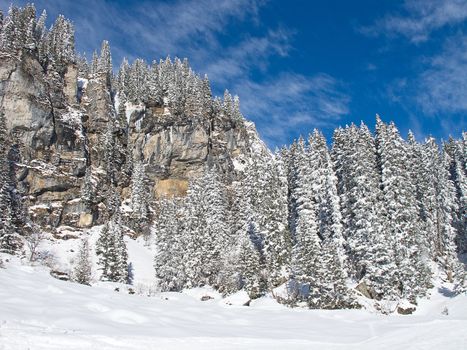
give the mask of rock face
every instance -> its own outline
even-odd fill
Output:
[[[30,57],[26,56],[21,60],[10,56],[2,56],[0,59],[0,96],[1,106],[6,116],[7,127],[10,131],[23,145],[23,155],[29,158],[36,158],[50,148],[54,141],[54,124],[52,108],[47,91],[47,87],[44,76],[42,72],[42,68],[39,63]]]
[[[135,153],[143,153],[143,161],[147,166],[146,170],[150,179],[154,180],[156,194],[170,193],[183,195],[187,188],[187,180],[197,177],[203,172],[206,165],[214,163],[233,181],[235,175],[233,159],[242,154],[246,155],[249,151],[249,137],[244,123],[236,124],[230,120],[221,118],[210,120],[189,118],[184,119],[161,113],[160,109],[144,108],[133,112],[130,117],[129,142],[132,146]],[[160,181],[168,179],[172,181]]]
[[[217,166],[229,183],[238,176],[236,166],[248,160],[253,144],[260,145],[263,153],[270,154],[260,140],[252,124],[221,116],[175,117],[166,106],[143,104],[137,106],[127,103],[128,128],[119,126],[115,103],[118,99],[103,76],[95,75],[88,79],[79,78],[77,66],[71,64],[49,76],[34,57],[24,54],[20,59],[6,55],[0,56],[0,107],[6,118],[8,130],[20,156],[15,169],[18,189],[23,197],[31,219],[45,229],[56,232],[60,226],[87,228],[105,221],[106,203],[104,176],[104,138],[110,124],[115,126],[112,132],[124,151],[115,156],[120,169],[118,173],[118,190],[122,200],[129,199],[131,174],[124,172],[132,158],[142,157],[151,198],[166,196],[185,196],[190,180],[199,176],[207,166]],[[101,190],[91,207],[82,201],[82,190],[87,166],[92,169],[94,186]]]

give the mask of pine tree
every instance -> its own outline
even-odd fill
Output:
[[[97,74],[99,71],[99,58],[96,51],[94,51],[92,57],[90,73],[93,75]]]
[[[151,230],[155,240],[156,253],[154,263],[156,275],[159,281],[159,286],[162,291],[180,291],[186,284],[185,270],[183,267],[186,246],[184,240],[184,229],[183,225],[184,219],[182,206],[174,200],[162,199],[158,203],[158,212]]]
[[[238,264],[237,262],[241,285],[240,287],[244,289],[252,299],[258,298],[262,292],[261,270],[260,261],[261,258],[256,246],[253,242],[251,237],[255,237],[258,235],[256,226],[254,222],[251,222],[245,235],[241,236],[238,242]]]
[[[231,117],[232,119],[233,111],[233,107],[234,107],[233,103],[233,99],[231,95],[228,90],[225,90],[224,95],[223,106],[223,110],[224,116],[225,116],[230,119]]]
[[[224,251],[221,282],[220,283],[220,291],[226,294],[233,293],[243,288],[249,294],[251,298],[259,297],[263,290],[261,252],[262,241],[257,226],[254,220],[254,215],[251,204],[249,190],[245,183],[240,181],[233,184],[233,193],[232,204],[230,208],[230,215],[229,226],[231,229],[230,238]]]
[[[0,252],[6,252],[4,253],[14,254],[19,251],[23,244],[20,237],[16,232],[16,228],[13,223],[13,219],[11,211],[11,206],[8,205],[5,210],[2,214],[0,221]]]
[[[416,195],[416,187],[409,171],[411,167],[409,150],[407,145],[400,136],[394,124],[386,125],[377,116],[376,138],[383,195],[387,216],[391,219],[391,224],[388,228],[390,236],[393,237],[395,258],[400,291],[402,296],[414,301],[417,296],[424,295],[430,283],[431,275],[425,267],[425,257],[420,247],[424,246],[423,236],[421,232],[421,223],[418,215]]]
[[[305,286],[309,287],[311,291],[311,298],[313,298],[317,295],[321,281],[316,273],[320,268],[320,261],[319,257],[320,245],[320,238],[318,235],[318,221],[316,207],[316,203],[313,198],[312,180],[309,166],[310,166],[306,152],[304,139],[301,136],[291,153],[291,163],[290,204],[291,224],[294,241],[292,260],[292,271],[294,280],[298,281],[300,290]],[[310,295],[302,295],[298,292],[297,299],[307,299]]]
[[[107,200],[106,206],[108,215],[110,219],[103,227],[96,243],[96,253],[99,257],[99,264],[102,271],[101,279],[114,282],[126,283],[128,279],[128,259],[126,245],[124,241],[124,228],[121,221],[120,204],[120,198],[115,188],[111,185],[106,196]]]
[[[145,179],[144,166],[142,160],[137,160],[134,165],[133,169],[133,173],[131,177],[131,206],[133,210],[132,214],[132,218],[134,219],[136,226],[140,232],[144,231],[147,227],[149,218],[148,217],[149,214],[148,209],[149,208],[148,201]]]
[[[18,8],[14,6],[10,6],[8,11],[8,15],[4,21],[1,35],[2,49],[12,54],[16,54],[20,48],[21,44],[18,37],[18,30],[16,29],[19,25],[19,12]]]
[[[49,32],[47,36],[48,60],[51,65],[56,69],[61,69],[69,63],[75,62],[74,39],[74,28],[70,21],[66,20],[64,16],[59,15]]]
[[[147,222],[148,216],[148,210],[147,193],[145,183],[145,173],[143,161],[139,160],[134,163],[132,178],[131,181],[131,204],[133,212],[132,213],[132,217],[136,220],[142,223]]]
[[[108,41],[104,40],[102,43],[100,56],[98,62],[98,72],[104,75],[107,86],[110,86],[112,77],[112,62],[111,55],[110,46]]]
[[[136,59],[130,68],[129,76],[128,81],[128,93],[127,97],[130,102],[138,103],[147,101],[148,91],[147,82],[148,80],[149,70],[146,63],[141,59]]]
[[[395,271],[392,237],[388,233],[388,223],[382,200],[382,194],[380,188],[380,177],[377,170],[377,160],[374,140],[366,126],[363,124],[359,129],[354,125],[345,129],[338,129],[335,134],[333,151],[338,178],[338,189],[341,200],[344,228],[344,237],[347,242],[347,248],[352,275],[375,298],[397,298]]]
[[[344,242],[342,228],[342,220],[337,189],[337,180],[325,138],[316,129],[309,138],[308,161],[315,215],[317,223],[317,234],[321,240],[320,264],[318,268],[319,284],[317,285],[318,295],[312,306],[323,308],[333,308],[352,307],[355,303],[346,285],[347,272],[346,267],[346,258],[344,250]]]
[[[89,242],[87,238],[83,238],[81,242],[74,269],[73,276],[73,280],[78,283],[86,285],[90,285],[92,277],[92,266],[90,258],[90,253]]]
[[[17,230],[14,223],[14,218],[12,198],[12,188],[10,178],[10,168],[8,155],[9,139],[6,127],[6,122],[4,114],[0,112],[0,251],[14,254],[23,245],[17,233]]]
[[[202,82],[201,95],[202,93],[202,115],[206,117],[207,117],[211,116],[212,110],[213,109],[212,104],[212,94],[209,80],[207,75],[206,74]]]
[[[46,10],[43,11],[36,24],[35,33],[37,44],[38,57],[43,67],[47,67],[48,55],[48,31],[46,27],[46,23],[47,15]]]
[[[124,234],[119,211],[116,211],[112,216],[110,220],[103,228],[96,244],[96,252],[99,257],[99,264],[102,271],[101,279],[105,281],[110,281],[114,282],[127,283],[128,277],[128,259],[126,245],[124,241]]]
[[[265,268],[265,275],[269,289],[273,289],[286,281],[289,277],[292,245],[291,238],[287,223],[287,209],[286,180],[283,168],[282,170],[280,159],[277,163],[266,163],[263,159],[255,157],[252,162],[247,171],[247,186],[250,186],[251,200],[253,211],[255,215],[254,219],[258,226],[259,234],[263,242],[262,246]]]
[[[422,217],[432,259],[440,264],[448,280],[452,281],[458,279],[463,279],[461,268],[459,268],[455,243],[456,236],[455,221],[455,214],[458,209],[456,199],[455,187],[449,172],[449,157],[444,150],[440,152],[439,147],[434,139],[430,138],[423,146],[421,152],[422,154],[420,186],[420,190],[423,196]]]
[[[467,163],[467,146],[466,137],[467,133],[464,133],[464,139],[457,141],[451,138],[448,143],[445,144],[444,148],[449,155],[450,165],[449,164],[451,179],[455,185],[456,193],[456,204],[459,209],[455,214],[455,225],[457,232],[457,237],[456,241],[459,253],[462,254],[467,252]]]
[[[186,248],[187,260],[186,271],[189,281],[194,286],[198,286],[206,284],[214,286],[218,286],[222,267],[222,261],[223,251],[226,247],[228,241],[227,214],[227,205],[224,186],[217,173],[214,169],[207,169],[201,179],[193,182],[189,189],[187,201],[188,207],[188,245]]]

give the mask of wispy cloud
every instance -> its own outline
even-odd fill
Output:
[[[343,116],[349,113],[350,96],[345,91],[343,84],[331,76],[324,74],[320,74],[310,77],[292,73],[285,73],[274,79],[269,79],[260,83],[249,81],[243,81],[239,82],[240,87],[241,107],[247,116],[255,120],[262,135],[270,145],[287,143],[291,135],[297,137],[300,132],[306,132],[315,127],[326,127],[333,126]]]
[[[201,69],[210,75],[211,79],[220,84],[224,84],[237,79],[244,79],[251,74],[252,71],[256,69],[263,70],[267,69],[269,58],[276,56],[287,56],[291,47],[289,42],[291,33],[283,29],[269,30],[264,36],[256,37],[249,36],[238,44],[229,47],[208,59],[206,64]]]
[[[74,21],[77,33],[78,49],[89,52],[97,48],[102,40],[107,40],[111,41],[113,51],[117,53],[118,62],[124,55],[131,58],[135,56],[143,56],[164,57],[168,55],[190,56],[200,50],[208,50],[219,47],[218,34],[223,33],[228,25],[236,21],[257,21],[258,10],[263,4],[264,0],[212,0],[142,1],[136,2],[130,6],[117,2],[98,0],[85,2],[73,1],[35,0],[35,5],[38,10],[46,9],[54,19],[58,14],[63,14]],[[0,0],[0,7],[6,10],[11,3],[22,6],[29,1],[17,0]]]
[[[434,56],[419,58],[420,70],[413,79],[403,78],[394,79],[386,91],[388,98],[406,110],[409,115],[417,111],[419,115],[418,118],[411,118],[410,124],[414,125],[413,128],[420,130],[424,119],[428,119],[432,123],[437,123],[447,136],[467,127],[465,116],[467,112],[467,69],[467,35],[457,35],[446,40],[443,49]]]
[[[428,40],[432,32],[443,27],[460,23],[467,19],[467,2],[463,0],[405,0],[401,13],[388,15],[378,20],[371,26],[361,28],[362,33],[369,35],[378,35],[382,34],[390,36],[404,36],[414,43],[419,43]]]
[[[350,97],[344,93],[340,82],[326,74],[306,76],[295,73],[289,68],[285,71],[269,66],[274,59],[287,57],[293,50],[294,30],[271,23],[262,24],[260,12],[267,0],[202,0],[146,1],[136,2],[130,6],[121,3],[103,0],[84,2],[72,1],[35,0],[37,10],[47,9],[51,19],[62,13],[74,22],[76,30],[77,49],[89,53],[98,48],[102,40],[110,40],[115,66],[125,57],[131,61],[138,56],[151,60],[169,56],[188,57],[192,65],[198,73],[209,75],[215,93],[221,94],[225,88],[240,96],[242,110],[247,117],[255,121],[263,137],[272,145],[290,142],[288,136],[301,127],[304,133],[309,129],[333,123],[349,111]],[[10,0],[0,0],[0,8],[7,9]],[[28,0],[12,0],[15,5],[24,5]]]
[[[464,25],[467,20],[467,2],[463,0],[405,0],[398,13],[389,14],[375,21],[371,26],[360,28],[361,33],[371,36],[384,35],[392,39],[400,37],[408,39],[410,43],[418,45],[424,44],[423,49],[429,49],[427,55],[420,54],[413,56],[412,71],[405,76],[395,78],[387,85],[386,94],[388,99],[403,109],[410,117],[409,123],[412,128],[423,134],[422,129],[425,124],[432,128],[435,124],[447,134],[452,133],[465,127],[465,118],[462,114],[467,112],[467,53],[467,35],[462,34]],[[415,118],[414,113],[419,114]],[[448,28],[454,30],[444,30]]]
[[[428,67],[420,76],[417,80],[418,91],[417,92],[417,101],[422,108],[426,113],[433,114],[446,112],[449,113],[467,113],[467,36],[463,35],[448,40],[443,51],[439,54],[429,59],[429,63]]]

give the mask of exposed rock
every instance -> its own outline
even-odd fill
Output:
[[[68,104],[72,105],[76,103],[77,103],[77,91],[78,71],[77,67],[73,65],[69,65],[65,74],[64,79],[64,94]]]
[[[404,315],[407,315],[411,314],[416,311],[416,306],[412,304],[399,304],[397,308],[397,313]]]
[[[51,276],[57,279],[64,281],[69,281],[70,279],[70,277],[68,273],[62,271],[56,270],[51,270],[50,273]]]
[[[24,55],[21,60],[5,55],[0,57],[0,98],[2,110],[5,113],[7,128],[10,132],[21,145],[21,151],[23,156],[34,159],[36,157],[45,154],[54,141],[54,123],[52,111],[52,107],[48,98],[47,86],[42,68],[38,62],[28,55]]]
[[[156,184],[154,190],[157,197],[176,197],[185,196],[187,192],[188,188],[188,180],[172,179],[165,179],[163,180],[159,180]]]
[[[365,281],[360,282],[355,288],[358,291],[363,295],[368,298],[370,299],[374,299],[378,300],[379,299],[377,295],[373,292],[371,288],[369,288]]]
[[[215,166],[223,172],[225,182],[237,179],[238,164],[245,164],[253,151],[269,152],[260,140],[252,123],[241,121],[234,122],[224,115],[188,117],[172,115],[169,108],[153,102],[138,105],[126,104],[130,113],[128,131],[118,122],[113,93],[105,76],[99,73],[91,76],[83,84],[83,79],[79,79],[77,65],[71,64],[47,73],[34,56],[24,53],[20,59],[4,54],[0,54],[0,107],[7,121],[7,128],[19,150],[21,161],[17,161],[17,186],[26,202],[32,220],[47,230],[54,230],[57,237],[70,238],[74,233],[63,233],[60,227],[66,226],[77,230],[105,223],[108,218],[107,202],[109,186],[104,168],[104,136],[110,126],[119,150],[114,160],[120,170],[117,175],[118,189],[122,202],[131,197],[131,170],[125,170],[128,163],[141,157],[144,164],[150,197],[155,198],[166,196],[185,196],[191,179],[199,177],[207,166]],[[91,164],[94,190],[92,203],[85,205],[80,201],[86,169]]]
[[[92,226],[93,222],[93,215],[90,213],[81,212],[80,215],[78,223],[78,227],[83,228],[87,228]]]

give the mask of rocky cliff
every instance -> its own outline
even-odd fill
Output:
[[[106,145],[105,140],[109,133],[119,146],[114,158],[117,167],[115,184],[121,200],[125,202],[130,196],[131,165],[134,159],[140,159],[143,164],[150,199],[166,196],[185,196],[190,180],[201,175],[206,167],[216,167],[224,176],[225,182],[230,183],[240,175],[243,163],[250,162],[253,153],[270,154],[259,138],[252,123],[230,117],[222,113],[191,116],[173,113],[167,103],[150,101],[138,102],[119,102],[118,94],[109,83],[105,74],[97,73],[83,77],[79,76],[77,64],[70,63],[52,72],[47,72],[36,57],[23,52],[19,57],[3,53],[0,57],[0,107],[5,116],[7,129],[11,137],[13,147],[18,150],[18,158],[15,162],[15,172],[18,191],[22,196],[30,218],[44,229],[59,235],[63,232],[92,226],[105,221],[107,186],[105,164]],[[93,186],[96,190],[91,205],[84,203],[82,197],[86,168],[91,169]],[[120,103],[125,103],[124,114],[126,124],[119,121],[117,110],[122,110]]]

